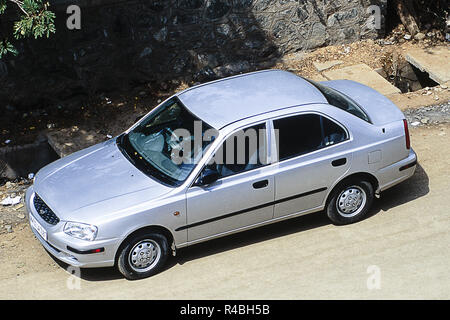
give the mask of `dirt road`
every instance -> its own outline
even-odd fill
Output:
[[[450,190],[450,124],[411,128],[412,145],[418,154],[420,166],[412,179],[386,192],[375,202],[371,217],[357,224],[341,227],[331,225],[323,213],[318,213],[224,238],[183,250],[171,260],[167,270],[151,278],[134,282],[123,279],[114,269],[81,270],[81,279],[70,274],[49,256],[34,237],[26,224],[7,234],[0,235],[0,299],[113,299],[335,299],[417,299],[450,299],[450,264],[450,210],[448,206]]]

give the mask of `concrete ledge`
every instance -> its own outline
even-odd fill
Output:
[[[46,136],[48,140],[48,144],[54,149],[58,156],[63,157],[77,151],[88,147],[106,140],[108,139],[105,135],[99,134],[93,131],[80,130],[76,126],[71,128],[66,128],[56,131],[48,132]]]
[[[423,72],[427,72],[430,78],[439,84],[443,84],[450,81],[450,51],[449,47],[445,46],[441,46],[439,47],[428,48],[426,49],[416,48],[409,50],[406,54],[406,60],[417,68]]]
[[[397,88],[390,83],[379,74],[375,71],[365,64],[359,64],[334,70],[326,71],[322,73],[327,79],[332,80],[339,80],[343,79],[356,81],[366,85],[376,90],[384,95],[388,95],[402,92]]]
[[[331,60],[333,61],[319,62],[313,62],[314,67],[318,70],[316,71],[322,72],[331,68],[338,65],[343,64],[343,61],[337,60]]]

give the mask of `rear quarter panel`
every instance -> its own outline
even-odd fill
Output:
[[[376,177],[380,185],[384,184],[391,178],[381,171],[385,168],[408,157],[410,151],[406,149],[403,120],[398,120],[382,125],[377,125],[371,124],[347,112],[335,107],[323,105],[318,105],[316,110],[324,113],[337,120],[348,129],[350,136],[351,143],[347,144],[352,153],[352,159],[351,166],[344,176],[335,181],[334,185],[329,188],[329,194],[336,185],[346,177],[356,173],[369,173]]]

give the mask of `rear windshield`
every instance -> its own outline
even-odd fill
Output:
[[[345,95],[340,92],[336,90],[311,80],[305,79],[317,88],[324,96],[327,100],[330,105],[334,106],[352,114],[365,121],[372,123],[367,115],[358,104]]]

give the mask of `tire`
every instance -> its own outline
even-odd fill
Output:
[[[121,247],[117,262],[117,268],[127,279],[134,280],[146,278],[154,275],[160,272],[164,266],[169,254],[169,247],[166,237],[158,233],[141,232],[133,236]],[[135,261],[134,257],[139,257]]]
[[[374,198],[374,189],[371,183],[367,181],[358,179],[349,179],[341,183],[335,188],[330,196],[326,209],[327,215],[332,222],[337,225],[342,225],[351,224],[360,221],[366,217],[372,205]]]

